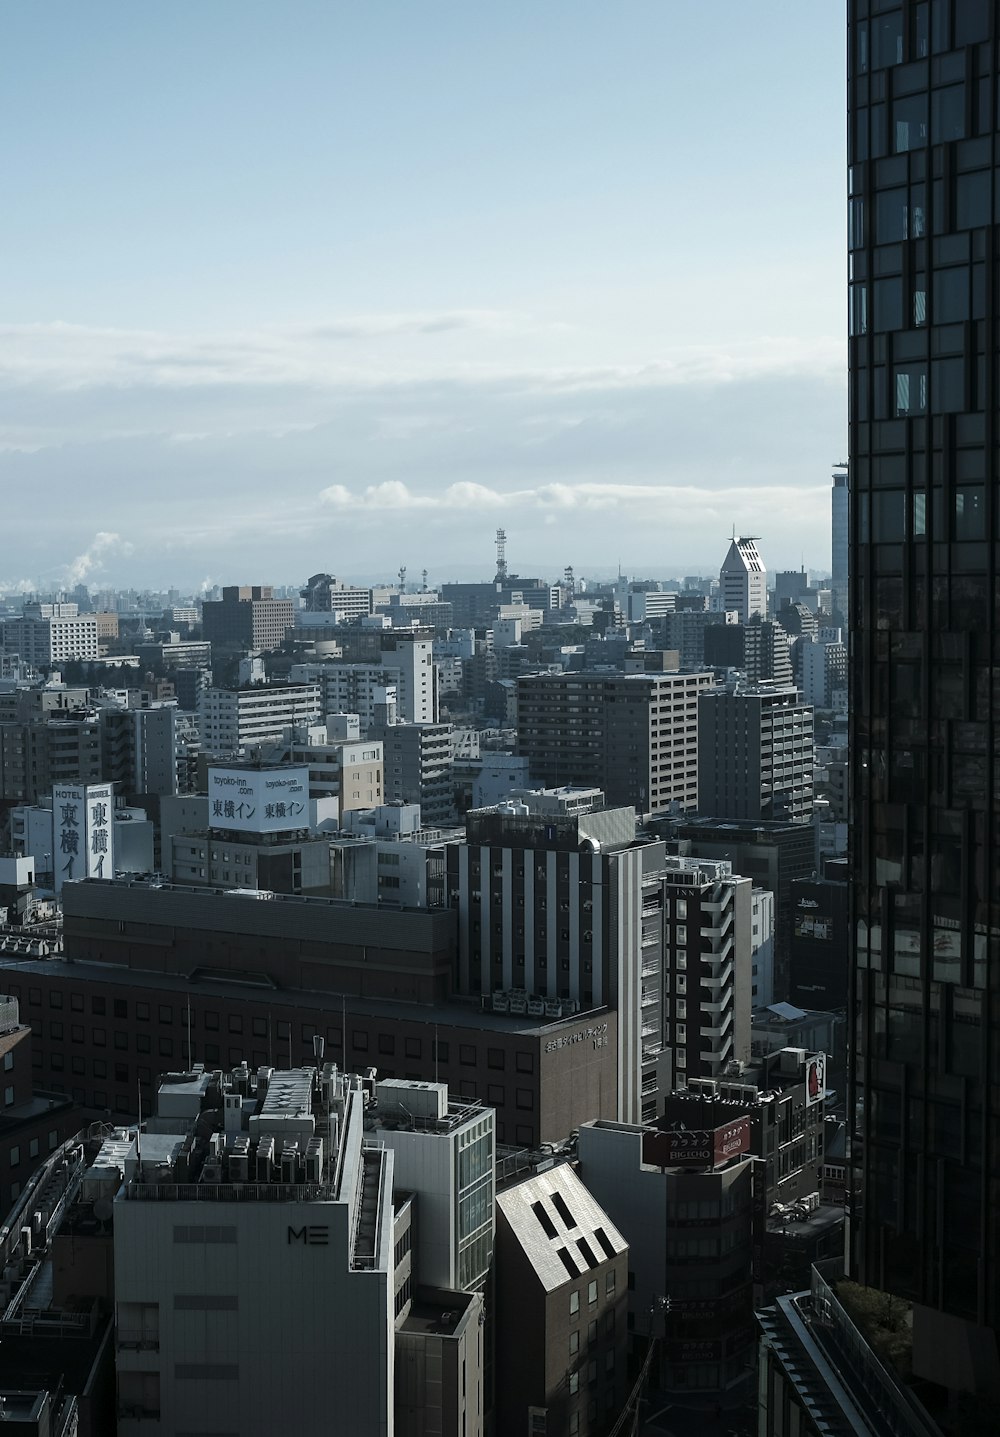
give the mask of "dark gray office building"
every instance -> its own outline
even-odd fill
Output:
[[[982,1398],[1000,1398],[1000,727],[1000,512],[997,467],[1000,456],[1000,287],[999,21],[996,0],[849,0],[849,63],[851,736],[853,777],[852,896],[856,959],[853,971],[855,1062],[851,1227],[855,1276],[912,1302],[913,1376]]]

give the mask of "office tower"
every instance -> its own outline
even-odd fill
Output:
[[[755,613],[766,618],[767,608],[766,569],[756,545],[756,537],[733,537],[720,571],[720,588],[721,606],[724,611],[735,610],[739,616],[739,622],[746,624]]]
[[[698,799],[700,812],[724,819],[808,822],[813,812],[813,712],[810,706],[800,703],[794,686],[742,685],[709,690],[698,697]]]
[[[852,903],[855,926],[852,1226],[854,1274],[912,1303],[912,1362],[915,1376],[961,1391],[1000,1395],[1000,1203],[1000,1014],[996,995],[1000,934],[1000,847],[996,737],[1000,620],[997,533],[998,374],[996,368],[998,189],[995,165],[998,12],[987,0],[933,5],[899,6],[849,3],[851,760],[853,771]]]
[[[640,813],[659,812],[675,803],[682,809],[692,810],[697,805],[697,695],[714,682],[710,672],[647,674],[534,674],[518,680],[518,754],[528,757],[534,778],[550,786],[576,785],[600,788],[612,806],[631,805]]]
[[[831,583],[833,594],[834,619],[839,623],[846,623],[848,610],[849,546],[849,479],[847,465],[835,467],[832,475],[831,509],[832,566]]]
[[[515,801],[467,815],[467,844],[448,845],[445,854],[449,902],[458,912],[457,988],[461,993],[518,1001],[539,1015],[590,1011],[611,1003],[619,1012],[617,1113],[629,1120],[638,1120],[646,1101],[654,1112],[659,1063],[664,1041],[661,987],[662,919],[653,862],[662,863],[663,845],[635,846],[635,817],[633,808],[605,808],[599,791],[520,794]]]
[[[428,1304],[416,1239],[425,1210],[444,1231],[461,1228],[458,1184],[440,1185],[437,1148],[449,1126],[485,1123],[488,1134],[478,1161],[486,1168],[488,1199],[480,1224],[492,1235],[492,1117],[476,1105],[452,1109],[445,1085],[396,1084],[389,1109],[413,1125],[405,1192],[395,1178],[390,1134],[373,1143],[364,1132],[381,1109],[378,1084],[326,1065],[277,1071],[268,1066],[251,1072],[245,1060],[231,1071],[173,1073],[159,1085],[156,1116],[142,1133],[105,1146],[95,1168],[112,1174],[119,1433],[142,1433],[153,1419],[170,1431],[238,1431],[248,1437],[284,1431],[391,1433],[483,1431],[481,1298],[433,1281]],[[400,1334],[432,1336],[431,1344],[408,1344],[407,1361],[424,1369],[423,1422],[394,1419],[394,1371]],[[440,1343],[458,1348],[450,1361]]]
[[[224,586],[221,600],[204,602],[202,613],[203,636],[206,641],[251,650],[277,649],[294,623],[294,607],[291,600],[275,600],[271,586]]]
[[[599,792],[556,791],[520,794],[513,801],[467,815],[467,845],[449,845],[446,852],[448,898],[459,916],[457,982],[460,992],[522,1000],[534,1012],[587,1011],[611,1003],[618,1011],[618,1117],[632,1122],[654,1118],[679,1075],[716,1075],[731,1059],[748,1057],[751,977],[751,882],[732,873],[731,863],[668,857],[661,842],[636,843],[632,808],[605,808]]]

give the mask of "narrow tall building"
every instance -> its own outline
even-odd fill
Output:
[[[1000,1084],[1000,856],[998,743],[1000,635],[997,456],[1000,439],[996,334],[1000,317],[997,153],[998,9],[988,0],[898,5],[849,0],[850,486],[853,987],[854,1055],[851,1221],[854,1275],[912,1303],[912,1363],[915,1376],[945,1388],[1000,1399]]]
[[[766,618],[767,606],[766,569],[753,536],[734,537],[720,571],[720,588],[723,611],[735,610],[739,615],[739,622],[746,624],[755,613]]]
[[[846,465],[838,465],[833,469],[831,496],[831,554],[832,560],[831,583],[835,621],[842,624],[846,622],[848,611],[849,537],[849,504],[848,469]]]

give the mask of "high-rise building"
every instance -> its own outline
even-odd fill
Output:
[[[834,618],[839,623],[846,623],[848,608],[849,544],[849,500],[848,469],[846,465],[834,467],[832,478],[831,504],[832,571],[831,582],[833,597]]]
[[[294,623],[294,607],[291,600],[276,599],[271,586],[224,586],[221,600],[203,603],[202,620],[203,634],[206,641],[249,649],[277,649]]]
[[[725,819],[807,821],[813,812],[813,710],[799,701],[795,686],[748,685],[708,690],[699,697],[698,720],[698,788],[700,812]]]
[[[1000,1124],[998,968],[1000,961],[1000,772],[997,768],[1000,557],[998,534],[997,216],[1000,212],[996,128],[1000,16],[990,0],[878,6],[849,0],[849,76],[851,741],[853,780],[854,1057],[851,1216],[854,1276],[911,1303],[913,1373],[948,1390],[1000,1397]]]
[[[746,624],[755,613],[766,618],[767,608],[766,569],[753,536],[734,537],[720,571],[720,594],[722,611],[735,610],[739,616],[739,622]]]
[[[663,811],[673,803],[688,811],[697,806],[698,722],[698,694],[714,682],[710,672],[690,673],[610,674],[583,673],[526,675],[518,680],[518,753],[529,758],[533,777],[549,785],[577,785],[601,788],[611,805],[632,805],[640,814]]]

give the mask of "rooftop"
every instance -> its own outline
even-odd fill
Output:
[[[546,1291],[554,1291],[568,1283],[576,1281],[609,1260],[627,1253],[628,1244],[567,1162],[563,1163],[499,1192],[496,1198],[497,1208],[504,1216]]]

